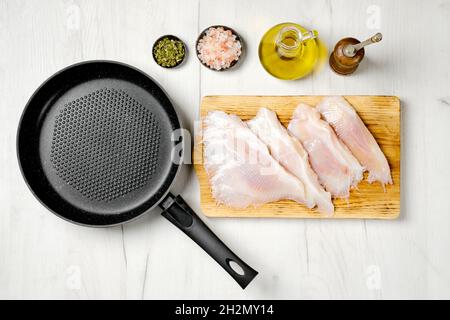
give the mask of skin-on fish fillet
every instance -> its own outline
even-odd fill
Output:
[[[318,180],[317,176],[310,166],[307,153],[304,149],[299,141],[291,136],[286,129],[278,120],[276,113],[266,108],[260,108],[255,118],[246,122],[249,127],[267,146],[272,156],[288,171],[294,175],[303,182],[305,189],[307,201],[318,206],[319,211],[329,215],[333,214],[334,210],[334,206],[331,200],[331,194],[323,189]]]
[[[269,202],[277,201],[283,199],[288,199],[303,203],[310,207],[314,205],[306,202],[305,191],[302,182],[283,168],[270,154],[265,144],[261,141],[256,136],[239,117],[219,111],[213,111],[208,113],[204,120],[203,142],[204,146],[204,166],[209,178],[213,196],[217,202],[233,208],[244,208],[250,206],[257,206]]]
[[[390,168],[387,160],[373,136],[367,128],[352,106],[341,96],[325,97],[317,106],[317,109],[322,115],[327,122],[331,124],[337,134],[369,173],[368,179],[369,183],[378,181],[383,185],[392,183]]]
[[[289,124],[288,129],[293,136],[300,140],[301,143],[308,153],[310,162],[313,169],[317,174],[320,182],[334,197],[345,198],[349,197],[350,188],[355,187],[363,177],[363,169],[356,159],[339,139],[327,122],[320,119],[320,115],[315,109],[308,105],[304,104],[300,104],[294,112],[293,118]]]

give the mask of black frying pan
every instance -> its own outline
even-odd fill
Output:
[[[162,215],[185,233],[208,253],[213,258],[245,289],[257,273],[230,250],[202,221],[180,196],[173,196],[169,191],[179,169],[182,150],[181,138],[174,139],[174,132],[181,127],[174,108],[164,91],[146,74],[125,64],[106,61],[92,61],[73,65],[53,75],[34,93],[24,110],[17,133],[17,151],[19,163],[23,176],[32,192],[43,205],[60,217],[77,224],[88,226],[112,226],[127,222],[140,216],[158,205],[163,209]],[[233,262],[243,270],[233,267]]]

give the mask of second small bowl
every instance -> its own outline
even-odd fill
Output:
[[[222,25],[212,25],[214,26],[210,26],[202,31],[199,35],[196,41],[195,47],[195,51],[198,59],[202,65],[209,69],[213,71],[226,71],[231,69],[234,67],[243,59],[245,50],[244,46],[244,42],[241,36],[233,29],[229,27]],[[209,66],[200,59],[199,54],[200,54],[198,48],[199,41],[204,37],[209,29],[214,28],[219,28],[219,27],[223,28],[225,31],[229,30],[235,36],[237,41],[241,44],[241,52],[238,58],[238,59],[233,61],[228,68],[223,68],[218,70],[213,68]]]

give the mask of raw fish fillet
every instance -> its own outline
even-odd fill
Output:
[[[352,106],[341,96],[325,97],[317,106],[317,109],[328,123],[330,123],[339,137],[346,145],[369,173],[368,179],[369,183],[378,181],[383,185],[392,183],[390,168],[387,160],[373,136],[367,128]]]
[[[331,200],[331,194],[325,191],[318,181],[318,177],[309,164],[308,155],[299,141],[291,136],[286,129],[278,120],[276,113],[266,108],[261,108],[254,119],[246,122],[249,127],[267,146],[272,156],[288,171],[294,175],[303,182],[305,188],[306,198],[308,203],[313,203],[318,206],[319,211],[331,215],[334,211],[334,206]]]
[[[299,139],[308,153],[310,162],[313,169],[317,174],[320,182],[334,197],[345,198],[349,197],[350,188],[356,187],[363,177],[363,168],[343,143],[338,138],[328,123],[320,119],[320,115],[317,110],[306,104],[300,104],[294,112],[293,118],[289,124],[288,129],[292,135]]]
[[[259,140],[256,136],[239,117],[219,111],[213,111],[208,113],[204,120],[203,142],[204,146],[204,166],[209,178],[213,196],[217,202],[235,208],[244,208],[250,206],[257,206],[269,202],[277,201],[283,199],[288,199],[303,203],[310,207],[314,205],[306,201],[304,186],[301,181],[287,171],[270,155],[269,151],[263,142]]]

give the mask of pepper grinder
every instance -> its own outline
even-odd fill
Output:
[[[337,73],[341,75],[347,75],[351,74],[356,71],[360,63],[364,57],[365,52],[364,47],[370,44],[378,42],[382,40],[382,33],[378,33],[370,38],[362,42],[354,38],[345,38],[340,40],[336,45],[333,52],[330,56],[329,62],[332,69]]]

